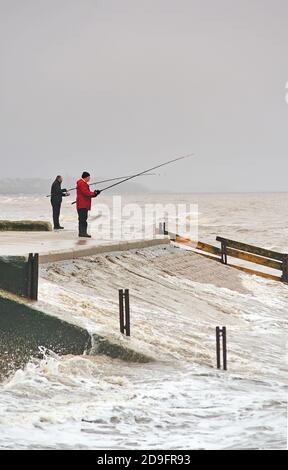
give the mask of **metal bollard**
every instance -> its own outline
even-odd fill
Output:
[[[222,327],[222,330],[220,327],[216,327],[216,352],[217,368],[221,370],[221,337],[222,339],[223,360],[223,370],[227,370],[227,342],[226,327]]]
[[[126,331],[126,336],[131,336],[130,323],[130,305],[129,290],[125,288],[125,292],[123,289],[119,289],[119,313],[120,331],[123,335]],[[124,300],[125,302],[125,308],[124,305]],[[124,317],[124,312],[125,314],[125,320]]]

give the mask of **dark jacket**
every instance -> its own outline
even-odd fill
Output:
[[[62,199],[66,192],[66,189],[61,189],[61,182],[56,179],[53,183],[51,189],[51,202],[53,205],[60,204],[62,203]]]

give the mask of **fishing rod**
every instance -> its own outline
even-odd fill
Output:
[[[189,158],[190,158],[195,155],[191,153],[184,156],[178,157],[163,163],[154,167],[148,169],[136,174],[126,178],[125,179],[121,181],[108,186],[99,191],[99,194],[107,190],[117,186],[137,177],[144,175],[150,172],[151,171],[155,170],[164,166],[166,166],[175,162]],[[76,203],[76,201],[72,203],[72,205]]]
[[[110,182],[118,180],[122,180],[124,178],[129,178],[126,176],[122,176],[120,177],[109,179],[104,180],[91,183],[89,186],[93,186],[98,184],[102,184],[108,182]],[[67,192],[69,192],[73,191],[77,189],[78,188],[75,187],[67,189]],[[151,173],[150,175],[149,173],[145,176],[155,176],[155,173]],[[51,194],[50,194],[45,197],[51,197]],[[133,174],[132,176],[134,176]]]
[[[175,162],[178,161],[189,158],[190,158],[195,154],[189,154],[187,155],[175,158],[169,161],[156,166],[149,169],[141,172],[132,176],[128,177],[122,181],[118,182],[106,187],[99,191],[101,192],[105,191],[114,187],[130,180],[148,173],[149,172],[157,169]]]

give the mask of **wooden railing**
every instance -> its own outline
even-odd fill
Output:
[[[221,261],[225,264],[227,264],[227,260],[228,256],[229,256],[270,268],[282,271],[282,275],[281,279],[286,282],[288,282],[288,254],[281,253],[247,244],[217,236],[215,239],[221,243]]]
[[[189,238],[185,238],[179,235],[169,233],[171,239],[178,243],[185,244],[198,252],[208,253],[224,264],[228,264],[228,256],[237,259],[249,262],[282,272],[281,278],[277,278],[285,282],[288,282],[288,254],[281,253],[274,251],[243,243],[217,236],[216,240],[221,243],[221,248],[201,241],[195,242]],[[271,275],[270,277],[277,279],[276,277]],[[258,272],[253,272],[257,274],[263,274]]]

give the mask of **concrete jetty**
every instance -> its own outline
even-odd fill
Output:
[[[73,259],[100,254],[108,252],[123,251],[134,249],[141,249],[165,244],[169,245],[171,240],[166,236],[158,236],[153,239],[114,240],[84,239],[78,238],[74,231],[56,231],[54,232],[0,232],[0,256],[26,256],[31,252],[40,254],[39,259],[40,263],[46,263]]]

